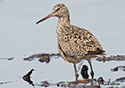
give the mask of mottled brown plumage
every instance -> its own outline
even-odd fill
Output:
[[[69,12],[67,8],[64,4],[57,4],[53,9],[51,14],[50,14],[46,17],[36,23],[37,24],[44,20],[53,16],[55,16],[59,18],[57,26],[57,31],[56,29],[57,34],[58,44],[58,49],[60,54],[63,58],[64,60],[74,64],[76,79],[76,80],[78,79],[78,75],[76,69],[76,63],[80,62],[82,59],[86,59],[89,63],[90,64],[92,79],[94,74],[91,64],[91,60],[90,60],[91,58],[104,55],[104,51],[105,52],[100,44],[93,34],[88,31],[88,30],[81,28],[78,27],[70,24],[70,19]]]

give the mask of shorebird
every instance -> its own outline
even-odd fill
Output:
[[[76,63],[80,62],[82,59],[86,59],[88,62],[90,66],[91,71],[90,75],[91,73],[92,78],[94,77],[94,73],[91,63],[91,58],[92,58],[105,55],[105,51],[103,49],[101,45],[92,33],[87,30],[70,24],[70,20],[69,11],[67,7],[63,4],[59,4],[55,5],[51,13],[47,16],[35,23],[37,24],[51,17],[58,17],[58,19],[59,17],[56,31],[57,35],[58,45],[58,49],[60,54],[64,60],[74,64],[74,67],[76,80],[78,80],[78,75],[76,67]]]

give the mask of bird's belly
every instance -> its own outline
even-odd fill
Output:
[[[61,47],[60,49],[58,45],[58,49],[60,54],[65,61],[72,63],[76,63],[80,62],[82,58],[78,58],[77,56],[70,56],[70,53],[68,51],[66,52],[63,51],[65,48],[62,50]]]

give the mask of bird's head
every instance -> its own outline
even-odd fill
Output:
[[[64,4],[58,4],[55,6],[54,7],[51,13],[47,16],[43,18],[37,22],[35,23],[37,24],[51,17],[55,16],[61,18],[59,17],[64,17],[69,15],[69,12],[67,8]]]

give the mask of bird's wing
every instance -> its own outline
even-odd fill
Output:
[[[92,55],[96,54],[98,55],[103,53],[104,52],[105,52],[100,44],[93,34],[89,32],[89,31],[75,26],[71,26],[71,28],[68,28],[65,33],[65,31],[64,30],[63,35],[64,35],[61,40],[62,41],[58,41],[59,44],[61,48],[66,55],[73,56],[79,56]]]

